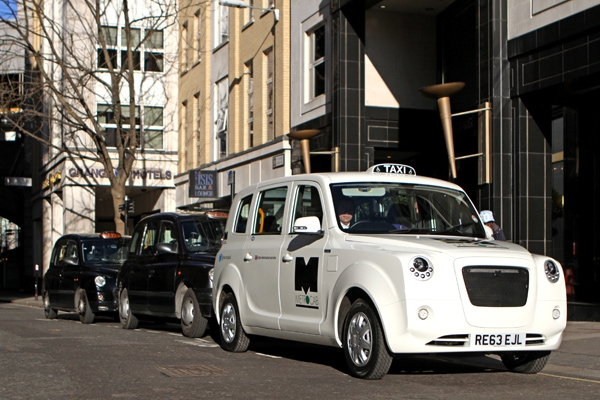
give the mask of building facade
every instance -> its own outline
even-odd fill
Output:
[[[289,138],[290,68],[289,38],[290,26],[290,1],[250,1],[247,8],[238,8],[221,1],[212,0],[200,3],[190,1],[185,7],[180,23],[181,38],[180,43],[179,106],[180,124],[179,131],[180,153],[178,174],[175,180],[177,191],[177,208],[190,209],[209,206],[228,207],[228,198],[240,188],[265,179],[291,175],[291,146]]]
[[[37,54],[48,54],[42,65],[33,56],[32,71],[43,71],[45,83],[63,85],[63,90],[44,94],[42,104],[48,119],[39,132],[48,142],[40,142],[36,152],[39,174],[33,181],[33,200],[34,262],[46,269],[54,242],[65,233],[98,232],[116,229],[114,204],[107,170],[98,158],[107,156],[116,176],[119,172],[119,152],[116,141],[123,138],[115,133],[121,128],[130,128],[134,120],[136,133],[135,160],[125,190],[127,198],[134,204],[134,210],[125,217],[125,233],[131,232],[136,221],[148,214],[175,209],[175,189],[174,178],[177,172],[177,45],[177,27],[174,2],[149,2],[141,0],[129,3],[126,11],[120,2],[102,3],[102,10],[88,6],[84,3],[44,2],[43,19],[32,19],[43,29],[53,24],[56,29],[48,29],[44,35],[32,35]],[[124,70],[132,74],[134,91],[124,82],[120,87],[120,91],[115,97],[110,83],[124,76],[112,72]],[[100,152],[97,146],[98,139],[106,142],[106,153]],[[85,84],[82,90],[69,83],[75,79]],[[63,48],[58,58],[50,46]],[[75,123],[79,117],[84,123]],[[116,107],[116,102],[125,106]]]

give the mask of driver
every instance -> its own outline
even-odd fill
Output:
[[[342,198],[337,207],[337,212],[340,225],[343,230],[349,229],[354,213],[354,203],[351,198],[345,197]]]

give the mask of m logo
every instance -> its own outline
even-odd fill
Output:
[[[309,291],[316,294],[318,291],[317,283],[318,275],[318,269],[319,257],[311,257],[306,264],[304,257],[296,257],[295,268],[295,278],[294,287],[296,292],[301,291],[306,295]]]

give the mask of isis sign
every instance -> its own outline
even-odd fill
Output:
[[[217,180],[217,172],[213,171],[191,170],[189,173],[189,197],[204,198],[213,198],[217,197],[217,188],[216,184]]]

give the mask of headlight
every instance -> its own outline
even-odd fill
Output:
[[[412,274],[418,279],[423,280],[428,280],[433,274],[433,266],[428,260],[423,257],[418,256],[412,259],[409,264],[409,269]]]
[[[96,285],[99,287],[103,287],[106,283],[106,278],[105,280],[104,276],[96,276],[94,280]]]
[[[560,269],[559,267],[554,261],[550,260],[546,260],[544,267],[545,269],[545,273],[548,280],[552,283],[556,283],[558,280],[560,276]]]
[[[213,282],[214,272],[214,268],[211,268],[208,273],[208,275],[210,282]]]

